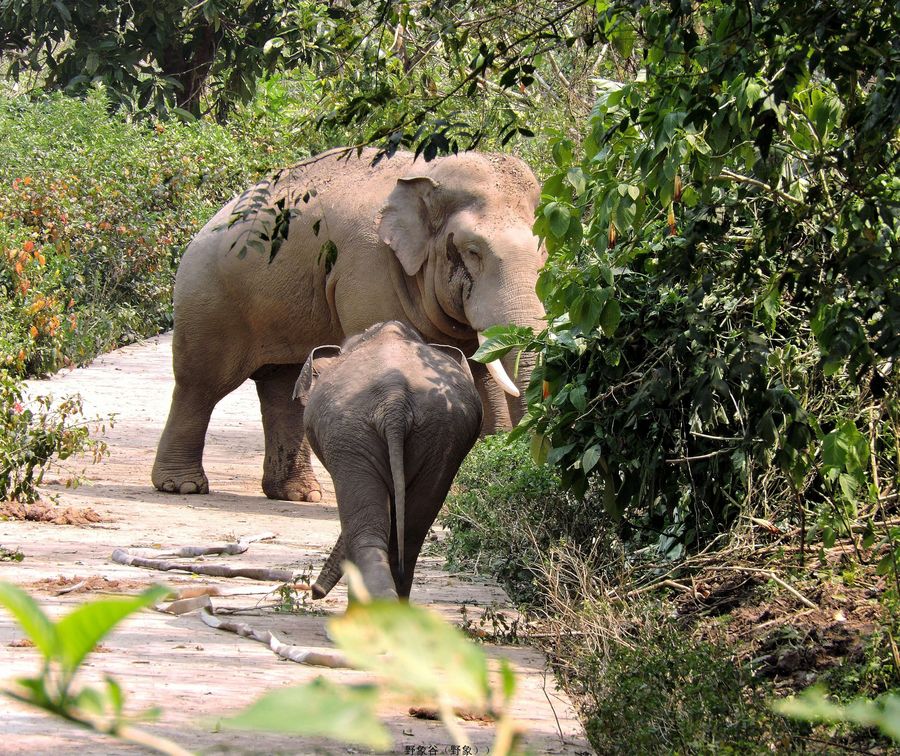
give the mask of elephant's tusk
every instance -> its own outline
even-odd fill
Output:
[[[486,363],[486,368],[495,381],[499,384],[501,388],[513,397],[520,397],[519,390],[510,378],[503,367],[502,363],[499,359]],[[480,346],[488,339],[479,332],[477,335]]]

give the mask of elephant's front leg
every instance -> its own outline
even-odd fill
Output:
[[[322,491],[311,464],[311,450],[303,431],[303,407],[301,402],[292,399],[294,385],[300,370],[301,365],[267,366],[253,375],[260,401],[265,438],[265,454],[262,487],[266,496],[273,499],[316,502],[322,500]]]

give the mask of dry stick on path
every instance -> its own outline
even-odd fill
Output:
[[[216,616],[211,605],[207,603],[200,611],[201,618],[205,624],[215,629],[225,630],[236,634],[265,644],[279,657],[298,663],[313,666],[320,666],[332,668],[353,668],[342,654],[316,651],[301,647],[283,643],[270,631],[264,631],[256,630],[246,623],[224,620]]]
[[[219,554],[234,555],[244,553],[251,543],[272,538],[274,534],[264,533],[240,538],[238,542],[215,546],[190,546],[168,551],[152,551],[153,556],[137,555],[123,549],[115,549],[112,555],[112,561],[120,564],[162,571],[178,571],[226,578],[243,577],[256,580],[273,581],[284,583],[297,583],[300,574],[293,571],[267,568],[253,568],[231,567],[226,565],[188,564],[170,561],[159,557],[185,558]],[[305,584],[298,584],[301,589],[310,590]]]
[[[120,564],[164,571],[179,571],[225,578],[244,577],[256,580],[273,581],[285,583],[293,583],[301,574],[290,570],[266,568],[243,568],[224,565],[188,564],[160,559],[152,559],[133,555],[122,549],[115,549],[112,555],[112,561]]]
[[[245,623],[225,620],[216,615],[209,596],[233,595],[247,592],[243,589],[230,590],[212,586],[203,588],[191,587],[178,592],[174,601],[156,606],[158,611],[179,615],[199,609],[202,622],[215,629],[228,631],[265,644],[279,657],[301,664],[334,668],[351,668],[345,657],[339,653],[317,651],[284,643],[270,632],[257,630]],[[264,568],[236,568],[224,565],[187,564],[131,554],[122,549],[116,549],[111,556],[115,563],[164,571],[174,570],[223,577],[246,577],[252,579],[294,583],[296,587],[310,591],[308,584],[294,582],[300,575],[292,571]],[[165,552],[153,552],[172,557],[192,557],[215,554],[239,554],[245,552],[252,542],[273,537],[272,533],[241,538],[237,543],[211,547],[187,547]]]
[[[252,543],[274,539],[276,534],[269,532],[240,537],[237,541],[215,546],[186,546],[172,550],[138,549],[142,552],[141,556],[156,557],[187,558],[221,554],[228,555],[236,555],[246,552]]]

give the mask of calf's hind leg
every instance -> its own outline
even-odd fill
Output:
[[[321,487],[315,476],[310,459],[311,451],[303,430],[303,404],[292,398],[294,386],[301,369],[299,365],[272,365],[263,367],[251,376],[255,381],[260,402],[265,439],[265,454],[262,487],[266,496],[273,499],[316,502],[321,501],[322,495]]]

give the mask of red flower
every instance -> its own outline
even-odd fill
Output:
[[[21,414],[24,410],[23,406],[18,401],[13,404],[13,410],[14,414]]]

